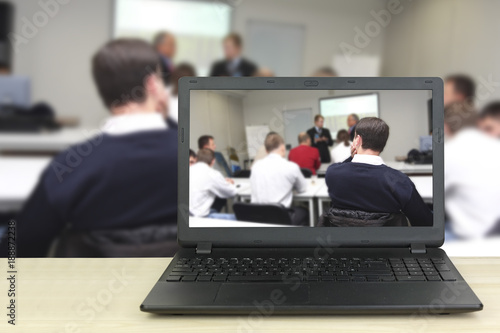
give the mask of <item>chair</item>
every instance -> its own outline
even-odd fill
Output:
[[[233,178],[250,178],[251,172],[251,170],[238,170],[233,174]]]
[[[377,213],[354,210],[340,209],[331,207],[330,209],[321,216],[318,226],[323,227],[371,227],[394,226],[408,226],[408,220],[403,213]]]
[[[233,204],[233,210],[235,214],[238,221],[242,221],[275,224],[292,225],[291,217],[288,210],[283,206],[279,204],[264,204],[246,203],[238,202]]]
[[[312,174],[312,171],[310,169],[304,168],[302,168],[300,169],[302,173],[305,178],[311,178]]]

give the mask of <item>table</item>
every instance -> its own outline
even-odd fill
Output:
[[[265,227],[295,227],[297,226],[289,225],[262,223],[252,222],[236,221],[220,219],[216,219],[199,217],[195,217],[189,216],[189,226],[196,228],[203,227],[201,228],[212,227],[260,227],[258,228]]]
[[[35,332],[39,333],[66,332],[92,333],[97,332],[121,332],[126,333],[149,332],[204,332],[209,333],[242,332],[349,332],[377,333],[386,332],[400,333],[447,332],[500,332],[500,258],[451,258],[456,266],[484,304],[484,310],[479,312],[442,316],[397,315],[321,316],[271,316],[250,321],[244,316],[195,316],[161,316],[140,312],[139,306],[169,263],[170,258],[120,258],[99,259],[77,258],[44,258],[40,259],[18,259],[18,315],[16,327],[7,324],[5,314],[0,322],[0,332]],[[7,291],[8,281],[4,277],[0,281],[0,290]],[[1,292],[0,302],[3,308],[7,301],[6,292]],[[6,272],[6,261],[2,259],[1,270]],[[248,330],[245,323],[253,323]]]
[[[390,161],[392,162],[385,162],[386,165],[392,168],[400,171],[406,174],[411,175],[432,175],[432,164],[424,164],[420,165],[416,164],[410,164],[403,162]],[[324,176],[328,168],[332,164],[326,163],[322,163],[316,174]]]
[[[294,201],[304,201],[308,203],[309,209],[309,218],[310,226],[314,227],[315,223],[314,208],[314,200],[318,192],[325,184],[324,178],[317,178],[314,180],[311,178],[305,179],[308,183],[306,191],[301,193],[294,193],[293,198]],[[251,195],[251,191],[250,180],[247,178],[237,178],[233,179],[238,187],[237,191],[237,195],[238,199],[250,200]]]
[[[94,130],[79,128],[64,128],[55,131],[36,133],[0,133],[0,152],[6,153],[39,152],[56,153],[65,149],[69,146],[85,140],[94,136],[99,133]]]
[[[47,157],[6,157],[0,156],[0,212],[5,212],[18,211],[29,196],[37,183],[40,175],[47,166],[51,159]]]

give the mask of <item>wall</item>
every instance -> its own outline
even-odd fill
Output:
[[[27,21],[44,23],[44,21],[34,21],[32,17],[43,18],[43,9],[37,0],[10,0],[15,6],[15,13],[14,32],[20,36],[29,36],[24,44],[18,44],[18,50],[14,55],[14,74],[30,76],[32,85],[32,102],[46,101],[54,107],[58,115],[79,117],[83,126],[88,127],[98,126],[100,120],[108,115],[100,100],[92,80],[90,60],[95,51],[111,37],[113,0],[73,0],[56,8],[48,9],[53,12],[53,17],[46,15],[49,19],[32,34],[22,34],[27,31]],[[41,3],[48,3],[52,1],[42,0]]]

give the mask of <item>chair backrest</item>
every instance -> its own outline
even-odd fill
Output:
[[[408,226],[408,220],[403,213],[376,213],[353,210],[340,209],[331,207],[330,209],[321,216],[318,226],[329,227],[370,227],[393,226]]]
[[[251,172],[251,170],[238,170],[233,174],[233,178],[250,178]]]
[[[310,169],[304,168],[302,168],[300,169],[302,173],[305,178],[311,178],[312,174],[312,171]]]
[[[238,221],[243,221],[263,223],[277,224],[290,225],[292,224],[291,217],[287,209],[279,204],[262,204],[248,203],[238,202],[233,204],[233,209],[235,214]]]

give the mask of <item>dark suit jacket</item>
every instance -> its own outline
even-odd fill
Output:
[[[325,137],[328,139],[325,143],[324,141],[316,143],[314,139],[317,132],[315,126],[307,131],[307,134],[310,136],[311,140],[311,145],[312,147],[316,147],[319,151],[320,155],[321,163],[330,163],[331,161],[331,157],[329,149],[329,147],[333,145],[334,142],[332,138],[329,130],[325,128],[323,128],[320,134],[319,133],[320,137]]]
[[[351,142],[354,141],[356,126],[357,125],[354,125],[350,133],[349,132],[350,136],[350,140]]]
[[[171,80],[172,73],[171,69],[167,66],[166,59],[164,59],[161,55],[159,63],[160,63],[161,76],[163,80],[166,85],[170,84]]]
[[[257,70],[257,66],[253,63],[241,57],[241,61],[236,69],[236,72],[240,72],[240,76],[253,76]],[[217,62],[213,64],[211,69],[210,76],[233,76],[233,73],[230,73],[228,69],[228,60],[223,60]]]

